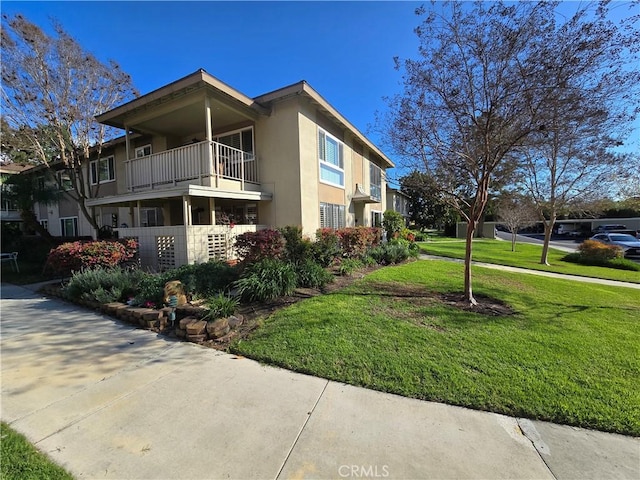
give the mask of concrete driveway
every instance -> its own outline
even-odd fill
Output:
[[[640,478],[640,441],[634,438],[562,426],[399,397],[264,366],[256,362],[187,343],[176,342],[53,299],[44,298],[24,288],[1,285],[1,417],[78,478],[153,479],[397,478],[408,479],[447,478],[521,478],[525,479],[614,478]]]

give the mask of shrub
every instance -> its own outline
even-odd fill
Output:
[[[271,229],[265,229],[255,232],[246,232],[237,237],[234,247],[238,256],[245,264],[255,262],[267,258],[281,258],[285,250],[285,240],[280,231]]]
[[[90,292],[85,293],[82,295],[82,299],[90,301],[97,302],[103,304],[118,301],[122,298],[123,293],[122,289],[116,287],[112,287],[108,289],[104,289],[103,287],[98,287],[98,288]]]
[[[164,286],[167,281],[165,275],[145,274],[138,283],[135,295],[131,302],[136,305],[151,305],[161,306],[164,301]]]
[[[360,226],[340,229],[336,232],[339,238],[343,256],[350,258],[360,258],[364,256],[368,249],[379,244],[381,236],[379,229],[369,227]]]
[[[429,234],[424,232],[418,231],[411,231],[414,235],[414,240],[418,242],[428,241],[429,239]]]
[[[388,210],[383,213],[383,220],[382,224],[387,234],[387,239],[394,238],[396,233],[400,232],[405,226],[405,221],[403,216],[399,213],[392,210]]]
[[[616,258],[623,258],[623,250],[619,246],[611,245],[607,245],[594,240],[585,240],[578,248],[578,252],[583,258],[596,260],[612,260]]]
[[[569,254],[562,258],[563,261],[585,265],[598,266],[633,271],[640,271],[640,265],[630,260],[622,258],[617,258],[609,260],[596,257],[586,257],[579,252]]]
[[[335,229],[326,228],[318,229],[316,233],[316,241],[313,245],[312,252],[315,260],[321,267],[327,267],[333,264],[335,260],[341,256],[340,239]]]
[[[235,282],[234,285],[242,299],[246,301],[265,301],[291,294],[296,287],[297,278],[296,273],[292,264],[276,258],[266,258],[248,265],[242,274],[240,279]]]
[[[302,228],[298,226],[284,226],[280,231],[285,241],[285,258],[290,261],[297,264],[307,259],[312,256],[313,244],[309,239],[303,238],[302,233]]]
[[[343,276],[351,276],[355,270],[364,267],[363,262],[357,259],[349,258],[345,258],[340,264],[338,268],[339,274]]]
[[[85,269],[74,273],[72,277],[64,288],[64,292],[67,297],[73,300],[82,299],[104,303],[119,300],[132,293],[137,289],[142,279],[146,274],[138,270],[129,271],[118,268],[109,268],[99,267],[92,269]]]
[[[395,241],[389,242],[374,248],[369,251],[369,254],[375,259],[378,264],[387,265],[400,263],[408,259],[408,258],[417,256],[417,251],[413,251],[408,241],[396,240]]]
[[[141,305],[148,302],[162,306],[164,293],[164,286],[168,281],[179,280],[183,285],[187,294],[192,297],[206,298],[229,289],[231,285],[237,278],[237,270],[224,262],[212,259],[208,262],[199,264],[190,264],[166,271],[160,274],[147,274],[139,283],[134,300],[134,304]]]
[[[52,273],[63,275],[83,269],[87,269],[101,267],[114,267],[135,257],[137,250],[137,242],[131,238],[123,241],[94,241],[84,242],[78,241],[65,243],[53,249],[49,253],[45,266],[45,270],[49,269]]]
[[[225,263],[219,260],[213,259],[205,263],[184,265],[175,269],[170,270],[162,274],[163,284],[171,280],[179,280],[184,286],[186,292],[192,295],[203,298],[213,295],[228,289],[231,283],[237,279],[237,270]]]
[[[322,289],[329,283],[333,282],[334,279],[333,275],[324,268],[311,259],[306,259],[294,265],[297,277],[297,286],[308,288],[317,288]]]
[[[206,306],[209,310],[208,314],[203,318],[208,319],[214,319],[232,316],[239,304],[239,300],[237,298],[225,295],[221,293],[209,298],[206,304]]]

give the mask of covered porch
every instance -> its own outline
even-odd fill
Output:
[[[243,233],[268,228],[259,223],[260,202],[271,202],[271,194],[260,192],[221,191],[210,187],[189,185],[159,192],[143,192],[92,199],[87,205],[96,208],[97,218],[103,218],[102,211],[118,209],[119,225],[112,230],[118,238],[132,238],[138,241],[141,265],[145,268],[160,271],[196,262],[201,263],[214,259],[226,261],[236,258],[233,248],[237,236]]]

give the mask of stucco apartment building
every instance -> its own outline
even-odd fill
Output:
[[[383,153],[307,83],[303,81],[254,98],[248,97],[200,69],[194,73],[98,116],[98,122],[124,130],[124,136],[105,145],[100,158],[90,163],[90,185],[99,192],[87,205],[97,209],[99,224],[116,232],[120,238],[131,237],[139,240],[142,265],[163,269],[216,258],[229,259],[234,238],[241,233],[267,227],[302,226],[304,235],[313,236],[318,228],[377,224],[386,206],[385,170],[394,166]],[[62,230],[51,233],[89,235],[92,231],[81,215],[41,208],[36,211],[41,221]]]

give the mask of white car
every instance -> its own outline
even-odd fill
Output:
[[[621,247],[623,250],[625,257],[640,257],[640,241],[630,234],[614,233],[599,233],[590,238],[590,239],[609,245],[615,245]]]

